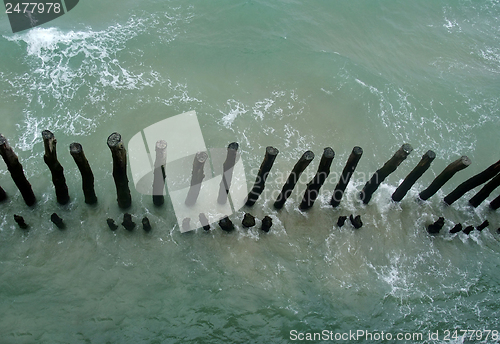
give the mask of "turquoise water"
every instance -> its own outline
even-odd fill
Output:
[[[423,333],[422,343],[468,343],[469,339],[444,337],[449,330],[499,331],[499,213],[488,209],[488,203],[500,194],[498,189],[475,210],[467,202],[481,187],[475,189],[448,208],[441,199],[463,181],[500,159],[499,115],[500,65],[500,3],[496,1],[348,2],[326,1],[111,1],[83,0],[68,14],[37,28],[12,35],[5,13],[0,21],[0,130],[18,154],[39,201],[34,208],[27,208],[1,160],[0,183],[10,198],[0,204],[0,331],[2,343],[290,343],[294,333],[368,331],[372,333]],[[221,148],[238,141],[250,189],[267,145],[280,149],[262,196],[252,208],[243,208],[231,216],[238,229],[228,234],[215,227],[207,234],[202,229],[182,235],[171,207],[154,208],[150,196],[139,194],[132,186],[132,213],[136,222],[147,215],[154,226],[151,233],[108,230],[106,217],[121,222],[124,211],[117,207],[107,136],[117,130],[126,142],[141,129],[166,118],[195,109],[208,147]],[[59,159],[65,170],[72,203],[58,206],[43,155],[41,130],[50,129],[57,137]],[[331,145],[336,153],[330,176],[313,208],[303,213],[297,209],[306,184],[316,171],[323,148]],[[356,197],[366,181],[405,142],[415,149],[397,171],[387,178],[366,207]],[[80,142],[95,173],[98,205],[85,205],[79,173],[68,151],[69,143]],[[271,206],[287,174],[306,149],[317,155],[284,208],[278,212]],[[333,210],[327,203],[350,152],[356,144],[365,150],[340,206]],[[464,154],[472,160],[472,165],[460,172],[427,202],[416,202],[417,196],[447,165]],[[389,201],[393,191],[430,148],[438,157],[399,205]],[[274,225],[269,233],[240,226],[245,211],[261,219],[271,215]],[[488,219],[491,225],[482,232],[447,234],[456,222],[476,226]],[[357,231],[348,224],[338,229],[337,217],[359,213],[365,225]],[[446,224],[440,235],[430,237],[424,227],[444,215]],[[67,230],[59,231],[48,219],[56,211],[67,223]],[[13,214],[23,215],[32,228],[25,233],[13,222]],[[484,337],[474,342],[500,342],[483,332]],[[358,342],[398,342],[374,338]]]

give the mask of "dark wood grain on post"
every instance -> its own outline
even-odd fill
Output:
[[[326,180],[330,172],[330,167],[335,156],[335,153],[331,147],[325,148],[316,174],[313,178],[307,185],[306,189],[299,207],[301,210],[305,210],[313,206],[314,203],[319,194],[320,189]]]
[[[193,163],[192,176],[190,186],[185,202],[186,206],[191,206],[195,204],[199,195],[201,187],[201,184],[205,176],[204,171],[204,167],[205,163],[208,158],[208,154],[205,152],[198,152],[195,156]]]
[[[449,205],[453,204],[457,200],[461,197],[467,192],[476,187],[486,182],[492,178],[500,172],[500,160],[495,163],[480,173],[470,178],[461,184],[454,190],[444,198],[444,202]]]
[[[228,145],[227,152],[226,160],[223,164],[223,172],[221,181],[219,191],[217,202],[220,204],[224,204],[227,202],[227,198],[229,191],[232,179],[233,171],[235,163],[236,163],[237,151],[239,147],[238,143],[233,142]]]
[[[282,188],[281,192],[274,203],[274,207],[277,209],[281,209],[291,194],[293,190],[301,175],[314,158],[314,153],[311,151],[306,151],[299,160],[294,166],[291,172]]]
[[[13,180],[20,192],[25,202],[29,206],[33,206],[36,202],[36,198],[33,192],[31,185],[26,178],[23,168],[19,161],[17,156],[12,149],[8,143],[7,139],[0,133],[0,154],[4,160],[10,173]]]
[[[436,156],[432,150],[428,150],[422,157],[421,161],[417,165],[407,176],[402,183],[398,187],[392,195],[392,201],[398,202],[402,200],[410,189],[429,167]]]
[[[263,161],[258,172],[254,185],[252,189],[249,193],[245,205],[248,206],[253,206],[258,199],[260,195],[263,191],[265,187],[265,183],[269,173],[279,152],[279,150],[273,147],[267,146],[265,156]]]
[[[153,177],[153,197],[152,195],[154,205],[159,206],[164,205],[164,196],[166,173],[166,154],[167,142],[163,140],[156,141],[155,149],[156,155],[154,164]]]
[[[446,167],[434,180],[427,189],[423,190],[419,195],[420,199],[426,200],[435,194],[447,181],[453,177],[455,173],[466,168],[471,164],[471,160],[466,156],[462,156],[462,157],[453,162]]]
[[[352,151],[344,168],[340,179],[336,186],[329,204],[333,207],[337,207],[340,203],[343,197],[346,188],[354,172],[361,157],[362,157],[363,151],[361,147],[355,146]]]
[[[125,209],[130,207],[132,202],[130,191],[128,184],[127,169],[127,162],[126,151],[120,134],[115,132],[108,137],[107,144],[111,151],[113,160],[113,176],[115,183],[117,194],[117,199],[119,207]]]
[[[480,205],[499,185],[500,187],[500,174],[496,176],[489,182],[474,196],[469,200],[469,204],[474,207],[476,207]]]
[[[0,202],[6,199],[7,197],[7,195],[3,188],[0,187]]]
[[[490,204],[491,205],[489,205],[492,210],[497,210],[500,206],[500,196],[496,197]]]
[[[411,153],[413,149],[410,144],[403,144],[401,148],[397,151],[395,153],[392,158],[385,163],[382,168],[376,171],[369,181],[365,185],[363,189],[360,194],[360,198],[364,204],[368,204],[372,197],[373,193],[377,190],[379,186],[385,179],[389,175],[394,172],[397,168],[407,157]]]
[[[52,179],[53,184],[54,184],[57,201],[60,204],[67,204],[70,200],[69,196],[68,189],[64,175],[64,169],[58,160],[57,155],[56,147],[57,141],[53,133],[48,130],[44,130],[42,133],[45,151],[44,157],[44,161],[51,171]]]
[[[94,176],[92,170],[88,161],[84,153],[82,145],[78,143],[71,143],[70,146],[70,153],[74,160],[81,174],[82,178],[82,188],[84,195],[86,204],[93,204],[97,203],[97,197],[95,192],[94,181]]]

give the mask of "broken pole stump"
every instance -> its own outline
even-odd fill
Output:
[[[398,187],[392,195],[392,201],[398,202],[402,200],[410,189],[429,167],[436,156],[432,150],[429,150],[423,155],[421,160],[413,170],[412,170]]]
[[[258,199],[260,195],[263,191],[265,187],[265,183],[270,171],[279,152],[279,150],[273,147],[267,146],[265,156],[263,161],[258,172],[254,185],[252,189],[249,193],[245,205],[248,206],[253,206]]]
[[[463,232],[468,235],[474,230],[474,227],[471,225],[463,229]]]
[[[57,141],[53,133],[47,129],[42,132],[42,137],[43,139],[45,152],[44,157],[44,161],[49,168],[52,176],[52,181],[54,185],[57,201],[58,203],[63,205],[68,203],[70,199],[69,196],[68,189],[64,175],[64,169],[57,159],[57,154],[56,147]]]
[[[6,193],[3,188],[0,187],[0,202],[6,199],[7,197]]]
[[[82,178],[82,188],[86,204],[93,204],[97,203],[97,197],[95,192],[94,183],[94,176],[89,163],[84,153],[82,145],[78,143],[71,143],[70,146],[70,153],[74,160],[81,174]]]
[[[234,230],[234,226],[231,220],[226,216],[219,221],[219,225],[223,231],[230,232]]]
[[[127,161],[126,150],[120,134],[115,132],[110,135],[107,140],[107,144],[111,151],[113,160],[113,176],[115,183],[117,194],[117,199],[119,207],[125,209],[130,207],[132,202],[130,191],[128,184],[127,169]]]
[[[315,155],[312,151],[306,151],[299,160],[294,166],[291,172],[282,188],[281,192],[274,203],[274,207],[277,209],[281,209],[291,194],[302,173],[312,161]]]
[[[21,229],[28,229],[29,226],[26,224],[24,218],[21,216],[17,216],[19,215],[14,214],[14,219],[17,224],[18,224]]]
[[[250,228],[254,226],[255,226],[255,217],[252,215],[248,213],[245,213],[242,221],[242,225],[246,228]]]
[[[167,144],[165,140],[160,140],[156,142],[155,149],[156,155],[154,164],[153,177],[153,197],[152,195],[154,205],[159,206],[164,205],[164,196],[166,173],[165,169],[166,163],[166,152]]]
[[[462,229],[463,227],[461,223],[456,224],[450,231],[450,234],[458,233],[458,232],[462,231]]]
[[[319,191],[322,186],[330,173],[330,168],[333,160],[335,156],[335,153],[331,147],[325,147],[322,157],[319,164],[317,172],[313,179],[308,183],[301,202],[299,206],[300,210],[305,210],[312,207],[319,194]]]
[[[237,151],[239,147],[239,143],[233,142],[228,145],[227,152],[226,160],[223,164],[223,171],[219,191],[217,202],[220,204],[224,204],[227,202],[227,198],[231,184],[234,166],[236,162],[237,155]]]
[[[475,175],[459,185],[459,186],[444,198],[444,202],[449,205],[453,204],[457,200],[461,197],[467,192],[476,187],[486,182],[492,178],[500,172],[500,160],[495,163],[480,173]]]
[[[125,213],[123,219],[122,225],[124,226],[126,230],[131,231],[135,228],[136,224],[133,222],[131,214],[127,213]]]
[[[0,154],[4,160],[10,173],[13,180],[20,192],[25,202],[29,206],[35,205],[36,198],[33,192],[31,185],[25,176],[23,168],[19,161],[17,156],[12,149],[8,143],[7,139],[0,133]]]
[[[114,220],[110,218],[109,218],[106,220],[109,228],[113,231],[116,231],[114,230],[118,229],[118,225],[116,225]]]
[[[208,158],[208,154],[205,152],[198,152],[195,156],[193,163],[192,175],[190,187],[185,201],[185,205],[190,206],[194,205],[198,198],[200,191],[202,182],[205,176],[204,171],[204,167],[205,163]]]
[[[355,146],[352,151],[344,168],[340,179],[336,186],[329,204],[333,207],[337,207],[340,203],[343,197],[346,188],[352,176],[363,153],[362,147]]]
[[[438,234],[441,229],[443,228],[445,221],[444,217],[439,217],[437,221],[427,227],[427,230],[429,234]]]
[[[349,217],[351,223],[355,229],[357,229],[361,228],[363,224],[361,219],[360,215],[357,215],[355,218],[352,213]]]
[[[65,229],[66,227],[64,223],[62,218],[61,218],[55,213],[54,212],[51,216],[51,222],[52,222],[60,229]]]
[[[385,179],[389,175],[394,172],[397,168],[407,157],[411,153],[413,149],[410,144],[403,144],[399,150],[395,152],[392,158],[385,163],[382,168],[376,171],[371,178],[365,185],[360,194],[360,198],[364,204],[368,204],[372,197],[373,193],[377,190],[379,186]]]
[[[143,230],[146,232],[150,232],[152,228],[152,227],[148,218],[146,217],[145,216],[142,220]]]
[[[500,186],[500,173],[496,176],[489,182],[474,196],[469,200],[469,204],[475,208],[481,204],[491,193],[494,190],[499,186]]]
[[[476,228],[476,229],[481,232],[483,230],[487,227],[488,227],[490,223],[488,222],[490,221],[486,220],[481,224]]]
[[[261,228],[265,233],[269,232],[271,227],[272,227],[272,218],[266,215],[262,220]]]
[[[420,192],[419,196],[421,200],[426,200],[435,194],[447,181],[453,177],[455,173],[466,168],[471,164],[471,160],[466,156],[463,156],[458,159],[447,166],[433,181],[428,188]]]
[[[491,203],[490,201],[490,205],[489,205],[492,210],[497,210],[500,206],[500,196],[496,197]]]
[[[347,221],[347,216],[339,216],[337,223],[337,226],[340,228],[344,226],[346,219]]]

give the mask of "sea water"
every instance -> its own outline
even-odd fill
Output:
[[[459,184],[500,159],[499,113],[500,69],[500,1],[482,1],[226,1],[109,1],[85,0],[63,16],[41,26],[12,34],[6,13],[0,18],[0,129],[18,155],[39,202],[32,209],[25,205],[4,164],[0,161],[0,185],[10,197],[0,205],[0,343],[224,343],[355,342],[498,343],[500,279],[499,213],[488,209],[489,202],[500,194],[497,190],[475,210],[467,202],[481,187],[475,188],[451,206],[445,206],[441,200]],[[182,234],[171,207],[154,207],[150,196],[139,193],[130,182],[133,205],[128,211],[137,223],[147,215],[154,229],[146,234],[139,226],[130,233],[122,227],[112,233],[106,224],[107,217],[121,223],[124,211],[117,206],[111,159],[105,140],[113,132],[120,132],[125,143],[142,129],[170,117],[192,110],[196,111],[207,148],[221,148],[238,141],[249,189],[269,145],[280,151],[266,183],[265,191],[252,208],[243,207],[230,216],[237,230],[226,234],[215,224],[209,233],[201,229]],[[41,131],[50,129],[57,138],[59,159],[64,169],[72,203],[58,206],[49,171],[44,163]],[[383,182],[367,206],[357,197],[367,179],[406,142],[415,148],[398,169]],[[316,171],[324,148],[330,146],[336,153],[329,176],[315,205],[307,211],[297,210],[306,186]],[[81,189],[81,178],[67,147],[73,142],[80,142],[94,171],[98,205],[86,206]],[[272,205],[293,165],[307,149],[316,155],[283,209],[277,212]],[[339,208],[329,207],[329,199],[353,146],[362,146],[364,153]],[[429,148],[436,153],[436,160],[400,203],[391,202],[391,194]],[[416,198],[446,166],[465,154],[473,164],[455,175],[436,195],[422,203]],[[456,222],[476,226],[488,219],[490,226],[481,232],[448,234]],[[341,229],[336,225],[339,215],[361,215],[364,226],[355,231],[348,221]],[[430,237],[425,228],[441,215],[447,220],[440,234]],[[240,225],[245,211],[257,217],[257,226],[247,230]],[[63,218],[68,228],[62,232],[49,221],[53,211]],[[267,214],[274,220],[270,233],[260,231],[260,220]],[[13,214],[22,215],[31,228],[23,232],[13,220]]]

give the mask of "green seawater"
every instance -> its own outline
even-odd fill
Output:
[[[238,1],[82,0],[71,12],[39,27],[13,34],[6,14],[0,15],[0,129],[18,155],[39,202],[32,209],[25,205],[4,164],[0,160],[0,185],[10,197],[0,204],[0,343],[286,343],[301,342],[444,343],[500,343],[489,331],[500,331],[500,274],[499,211],[489,210],[488,203],[500,194],[497,188],[478,208],[469,207],[468,201],[482,186],[473,189],[450,207],[441,200],[459,184],[500,159],[500,1],[296,1],[292,0]],[[207,148],[223,148],[233,141],[238,142],[250,189],[268,145],[280,149],[264,192],[252,208],[244,207],[231,216],[237,230],[226,234],[216,224],[208,234],[201,229],[182,234],[170,206],[154,207],[150,195],[142,195],[131,186],[133,205],[129,210],[137,224],[146,215],[154,227],[149,234],[140,229],[109,231],[106,218],[121,222],[124,211],[117,206],[111,159],[106,139],[113,132],[120,132],[126,144],[138,131],[159,121],[194,109],[197,113]],[[44,163],[41,131],[50,129],[57,138],[58,157],[64,169],[72,203],[58,206],[49,171]],[[406,142],[415,149],[393,174],[384,181],[367,206],[357,198],[366,180]],[[324,148],[330,146],[336,152],[330,175],[313,207],[304,212],[297,210],[306,185],[316,171]],[[94,171],[98,204],[90,207],[84,203],[80,174],[67,148],[71,142],[80,142]],[[274,201],[288,173],[305,150],[312,150],[316,156],[282,210],[273,209]],[[334,209],[328,204],[332,191],[354,145],[365,150],[340,206]],[[436,152],[436,160],[400,203],[391,202],[391,194],[429,148]],[[417,201],[418,196],[446,166],[465,154],[473,164],[456,175],[426,202]],[[375,334],[375,338],[360,337],[356,340],[294,340],[294,334],[320,333],[324,330],[341,334],[360,330]],[[491,225],[481,232],[448,234],[455,223],[477,226],[486,219]],[[348,223],[340,229],[336,225],[339,215],[360,214],[364,224],[358,231]],[[447,220],[440,234],[430,237],[425,228],[441,215]],[[258,226],[246,230],[240,223],[246,211],[258,217]],[[66,221],[67,229],[61,232],[49,220],[54,211]],[[271,231],[265,234],[258,227],[265,214],[274,219]],[[23,215],[31,229],[25,233],[13,221],[13,214]],[[396,340],[396,333],[422,333],[422,340]],[[454,330],[474,330],[474,338],[453,338]],[[382,332],[394,335],[392,339],[376,337]]]

